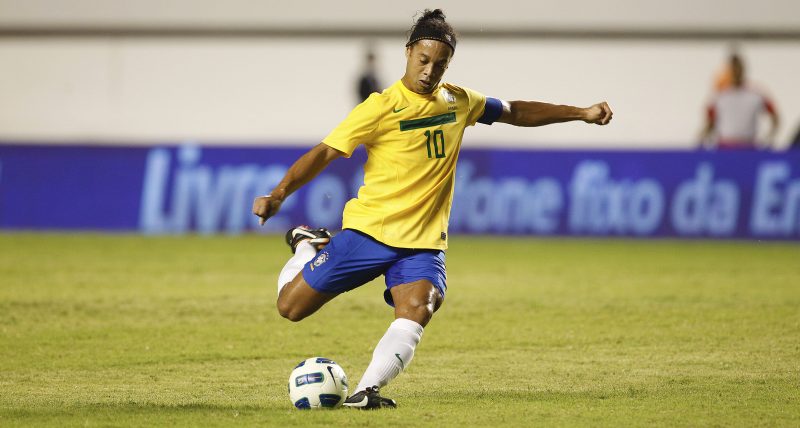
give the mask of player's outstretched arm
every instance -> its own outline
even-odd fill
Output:
[[[532,127],[564,122],[580,120],[589,123],[604,125],[609,123],[613,114],[607,103],[603,102],[584,108],[565,105],[557,105],[532,101],[515,101],[507,102],[503,101],[503,112],[497,121],[510,124],[515,126]]]
[[[320,143],[300,157],[289,169],[279,184],[267,195],[255,198],[252,209],[253,214],[259,217],[259,222],[262,226],[267,219],[275,215],[278,211],[282,203],[288,196],[318,175],[331,161],[344,155],[343,153],[323,143]]]

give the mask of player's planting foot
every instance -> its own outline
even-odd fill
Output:
[[[385,408],[396,408],[397,404],[394,400],[380,396],[378,386],[372,386],[360,391],[346,399],[342,406],[364,410],[367,410]]]
[[[313,229],[308,226],[302,225],[289,230],[285,235],[286,243],[291,247],[292,253],[295,253],[297,245],[304,240],[309,240],[310,244],[319,250],[330,242],[331,234],[326,228]]]

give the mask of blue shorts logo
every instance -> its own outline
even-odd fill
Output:
[[[329,257],[328,253],[325,250],[317,255],[314,261],[309,266],[312,271],[317,267],[318,267],[327,261]]]

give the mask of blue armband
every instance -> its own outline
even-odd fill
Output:
[[[478,120],[477,122],[488,125],[490,125],[500,118],[503,112],[503,108],[502,101],[496,98],[486,97],[484,113]]]

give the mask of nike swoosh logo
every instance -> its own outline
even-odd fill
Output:
[[[335,377],[332,370],[332,366],[327,366],[327,369],[330,374],[335,386],[336,386],[336,375]]]
[[[404,370],[404,363],[402,359],[400,358],[399,353],[396,353],[395,355],[400,362],[401,364],[401,369]]]
[[[409,106],[404,107],[399,109],[393,109],[393,112],[396,113],[397,113],[407,108]]]
[[[345,406],[354,407],[365,407],[368,403],[368,397],[365,395],[360,402],[354,403],[344,403]]]

